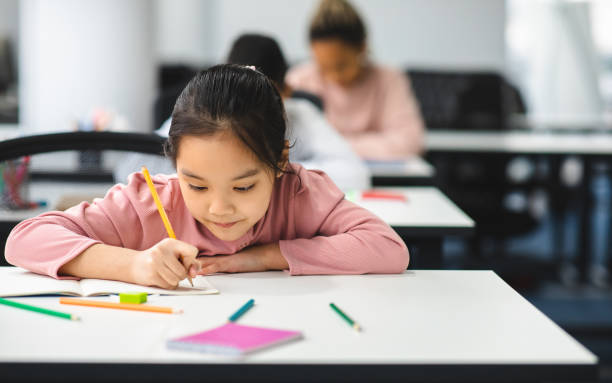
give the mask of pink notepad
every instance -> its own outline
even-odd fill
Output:
[[[230,322],[221,326],[205,331],[190,335],[169,340],[166,346],[171,349],[175,349],[227,355],[239,355],[248,353],[303,337],[301,332],[275,329],[242,325]]]

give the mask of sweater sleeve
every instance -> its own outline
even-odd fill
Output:
[[[368,211],[345,199],[343,194],[323,172],[301,171],[299,175],[301,180],[300,190],[296,193],[291,204],[289,216],[296,228],[297,239],[279,241],[281,252],[288,262],[291,275],[314,274],[353,274],[376,273],[401,273],[408,267],[409,255],[406,245],[390,226]]]
[[[65,211],[57,211],[49,212],[21,222],[12,230],[7,240],[5,255],[8,262],[37,273],[59,278],[57,272],[65,264],[94,244],[101,243],[139,250],[149,247],[163,238],[163,225],[155,223],[157,211],[142,175],[136,174],[130,177],[130,182],[127,186],[119,184],[111,188],[103,199],[97,199],[92,203],[83,202]],[[154,182],[166,209],[170,208],[172,192],[163,186],[167,183],[165,178],[154,177]]]
[[[409,79],[403,73],[390,70],[381,70],[385,72],[381,76],[381,98],[375,124],[379,128],[375,131],[365,132],[353,135],[347,137],[356,152],[366,159],[377,160],[392,160],[420,154],[423,150],[424,140],[424,126],[417,102],[412,91]]]

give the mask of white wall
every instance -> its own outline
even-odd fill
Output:
[[[25,0],[20,2],[20,82],[19,86],[20,108],[20,123],[28,133],[47,131],[70,130],[75,119],[87,117],[94,108],[103,108],[126,117],[133,131],[150,131],[152,122],[152,105],[155,89],[155,59],[152,32],[153,16],[153,3],[146,0],[83,0]]]
[[[215,31],[210,20],[214,14],[215,2],[198,0],[157,0],[153,7],[155,11],[155,25],[154,29],[156,57],[162,58],[166,62],[176,62],[197,65],[208,61],[212,53],[211,44],[213,40],[210,35]]]
[[[590,2],[563,2],[518,0],[508,2],[507,62],[509,76],[519,87],[527,104],[530,118],[536,122],[542,122],[545,127],[549,125],[572,128],[595,124],[604,110],[604,106],[599,83],[601,64],[593,41]]]
[[[503,70],[504,66],[504,31],[505,9],[504,0],[353,0],[368,25],[371,52],[375,59],[395,66],[489,69]],[[177,62],[182,57],[195,64],[223,61],[233,39],[242,32],[255,31],[269,34],[277,38],[291,63],[308,58],[307,32],[309,20],[318,0],[217,0],[187,1],[157,0],[157,14],[158,30],[164,32],[156,38],[158,59],[163,62]]]

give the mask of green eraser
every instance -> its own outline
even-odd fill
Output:
[[[120,299],[120,303],[131,303],[136,304],[145,303],[147,300],[147,293],[143,292],[130,292],[128,293],[120,293],[119,295]]]

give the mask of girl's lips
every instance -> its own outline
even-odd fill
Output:
[[[229,223],[222,223],[214,222],[214,224],[223,228],[229,228],[233,226],[237,221]]]

